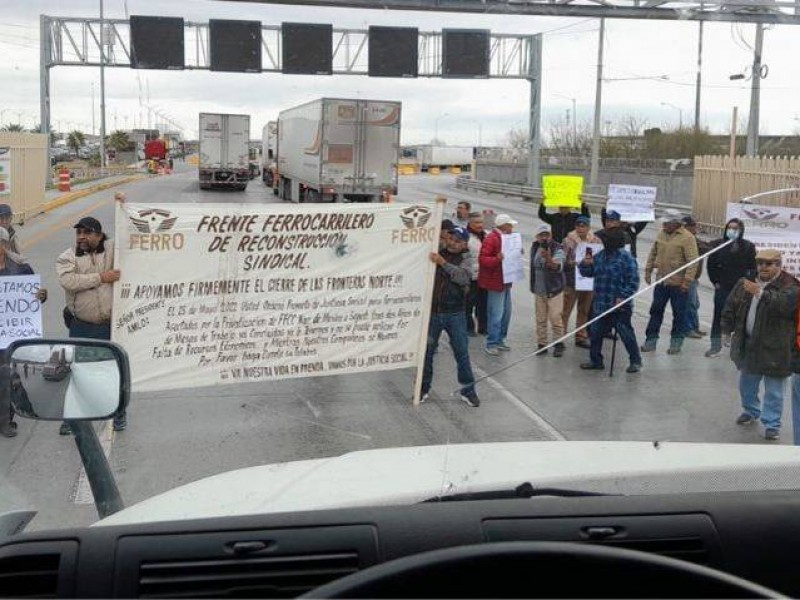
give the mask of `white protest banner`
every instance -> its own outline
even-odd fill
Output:
[[[606,210],[619,212],[623,221],[632,222],[655,221],[655,204],[657,193],[657,188],[653,187],[612,184],[608,186],[608,199]]]
[[[23,339],[42,338],[42,326],[41,303],[35,297],[41,286],[40,275],[26,275],[24,276],[14,276],[0,277],[0,350],[4,350],[14,341]]]
[[[0,196],[11,194],[12,187],[11,176],[11,155],[9,147],[0,147]]]
[[[578,265],[585,259],[587,253],[587,249],[591,248],[593,255],[596,256],[603,248],[603,244],[593,243],[589,244],[585,243],[580,243],[577,247],[575,253],[576,266],[575,287],[576,291],[593,291],[594,278],[589,277],[585,277],[581,275]]]
[[[779,250],[783,255],[783,268],[796,276],[800,276],[800,208],[772,206],[752,204],[728,203],[727,210],[727,219],[736,218],[742,220],[745,226],[745,238],[753,242],[759,250],[767,248]]]
[[[437,249],[443,203],[422,205],[360,204],[177,204],[153,206],[126,203],[116,209],[116,245],[121,279],[115,286],[112,338],[130,354],[134,391],[174,389],[414,367],[423,360],[435,265],[428,256]]]
[[[518,233],[502,234],[502,252],[504,256],[502,264],[504,283],[513,283],[523,280],[525,276],[523,259],[524,253],[521,234]]]

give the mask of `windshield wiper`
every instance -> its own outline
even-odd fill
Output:
[[[560,488],[534,488],[531,483],[526,482],[512,489],[494,490],[453,494],[434,497],[422,501],[422,503],[457,501],[470,501],[483,500],[528,498],[548,496],[559,497],[577,497],[608,496],[613,494]]]

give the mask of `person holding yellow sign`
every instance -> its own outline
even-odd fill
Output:
[[[553,240],[558,243],[562,243],[567,234],[574,230],[578,217],[583,216],[590,219],[591,215],[587,206],[581,199],[583,184],[583,178],[578,176],[544,176],[543,181],[544,199],[539,208],[538,215],[539,219],[551,226]],[[551,215],[547,212],[547,207],[557,207],[557,212]],[[574,209],[579,209],[579,213]]]

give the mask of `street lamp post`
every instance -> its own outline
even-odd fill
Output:
[[[682,109],[679,107],[675,105],[668,102],[661,102],[662,107],[663,106],[667,106],[675,109],[678,110],[679,114],[679,129],[682,129],[682,122],[683,124],[682,117]]]
[[[554,94],[560,97],[570,100],[572,103],[572,121],[573,145],[576,146],[577,144],[577,121],[576,102],[576,98],[567,96],[562,94]]]
[[[439,142],[438,135],[438,125],[440,120],[445,117],[449,116],[449,113],[441,113],[435,120],[435,132],[434,139],[437,143]]]

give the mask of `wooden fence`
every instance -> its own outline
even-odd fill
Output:
[[[11,163],[10,168],[10,193],[0,194],[0,203],[10,204],[18,222],[24,219],[26,215],[35,214],[45,199],[45,181],[48,173],[47,156],[47,135],[41,134],[6,132],[0,132],[0,147],[10,148]]]
[[[739,201],[744,198],[760,192],[790,188],[800,188],[800,157],[735,157],[732,163],[729,156],[697,156],[694,162],[693,216],[701,223],[722,228],[726,219],[726,208],[729,201]],[[790,192],[781,194],[770,195],[763,198],[754,200],[754,203],[778,206],[800,206],[800,192]]]

